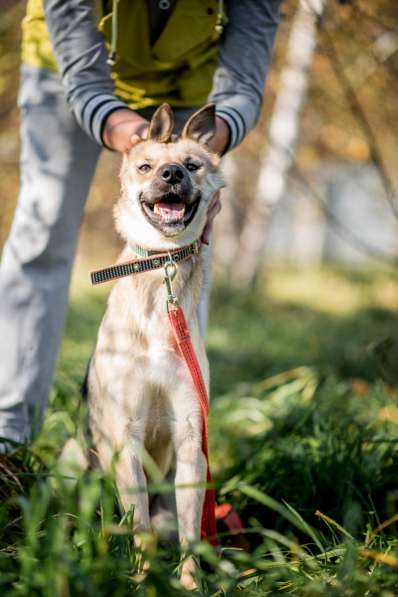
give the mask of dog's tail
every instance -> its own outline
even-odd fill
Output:
[[[92,357],[89,358],[86,369],[84,378],[80,387],[81,398],[82,397],[86,402],[88,398],[88,380],[91,361]]]

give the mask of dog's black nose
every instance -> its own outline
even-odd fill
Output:
[[[166,164],[161,168],[160,173],[161,178],[166,182],[170,184],[175,184],[180,183],[183,179],[185,175],[183,168],[177,164]]]

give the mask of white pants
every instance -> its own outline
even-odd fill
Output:
[[[45,70],[22,66],[19,103],[22,113],[21,136],[21,189],[9,237],[4,246],[0,268],[0,437],[20,442],[28,441],[38,432],[47,403],[55,365],[64,327],[71,273],[84,206],[101,148],[80,129],[66,102],[63,88],[57,75]],[[202,333],[206,330],[208,289],[203,294],[199,311]],[[193,110],[181,110],[176,113],[177,124],[181,125]]]

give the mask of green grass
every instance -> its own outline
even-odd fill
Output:
[[[398,476],[398,396],[394,383],[394,359],[376,349],[382,339],[398,337],[398,284],[386,272],[347,272],[330,269],[300,272],[275,269],[255,292],[246,293],[219,281],[214,287],[208,345],[212,374],[212,405],[210,421],[211,458],[220,502],[230,501],[241,515],[246,528],[246,551],[231,547],[232,537],[222,537],[225,547],[221,557],[203,542],[192,546],[192,551],[203,559],[199,595],[300,595],[395,596],[398,592],[397,480]],[[107,290],[91,290],[76,276],[67,327],[50,406],[43,429],[32,448],[0,460],[0,594],[5,595],[125,595],[129,592],[159,597],[186,594],[177,581],[179,554],[149,541],[145,556],[151,566],[144,581],[137,576],[140,555],[133,546],[130,518],[119,516],[112,480],[95,471],[82,476],[74,487],[58,476],[55,463],[63,445],[82,422],[79,388],[104,308]]]

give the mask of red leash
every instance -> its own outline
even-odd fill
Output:
[[[180,306],[174,297],[173,301],[168,300],[168,314],[173,334],[181,355],[187,366],[190,373],[201,408],[202,422],[202,450],[205,456],[207,464],[207,483],[211,483],[211,474],[209,465],[208,448],[208,425],[207,421],[209,406],[207,391],[196,355],[193,346],[187,323],[183,312]],[[218,545],[215,512],[216,505],[215,498],[215,491],[211,488],[206,488],[205,497],[203,508],[201,528],[201,537],[213,545]]]

